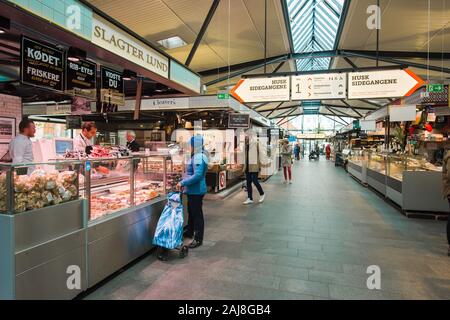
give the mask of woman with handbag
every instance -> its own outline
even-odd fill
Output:
[[[292,148],[288,140],[289,139],[283,139],[281,143],[281,163],[283,168],[284,174],[284,179],[285,177],[284,183],[287,183],[292,184]]]

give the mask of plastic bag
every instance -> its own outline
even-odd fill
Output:
[[[174,249],[182,245],[183,241],[183,207],[181,201],[181,193],[170,193],[168,196],[168,201],[164,208],[157,225],[153,241],[153,244],[167,249]]]

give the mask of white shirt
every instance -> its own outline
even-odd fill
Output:
[[[29,137],[22,134],[18,134],[10,143],[9,148],[9,154],[13,161],[13,164],[26,164],[33,163],[34,161],[32,142]]]
[[[74,137],[74,145],[73,147],[75,151],[81,152],[85,152],[87,146],[92,146],[92,142],[91,140],[86,138],[82,133],[81,133]]]

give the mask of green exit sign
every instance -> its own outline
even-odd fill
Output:
[[[431,85],[427,85],[427,92],[439,93],[444,91],[444,85],[442,84],[429,84]]]
[[[229,99],[229,94],[227,93],[218,93],[217,96],[219,100],[224,100]]]

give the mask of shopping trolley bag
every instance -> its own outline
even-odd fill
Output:
[[[168,249],[175,249],[181,246],[183,242],[183,208],[181,194],[177,192],[168,193],[168,201],[164,208],[157,225],[153,241],[153,244]]]

